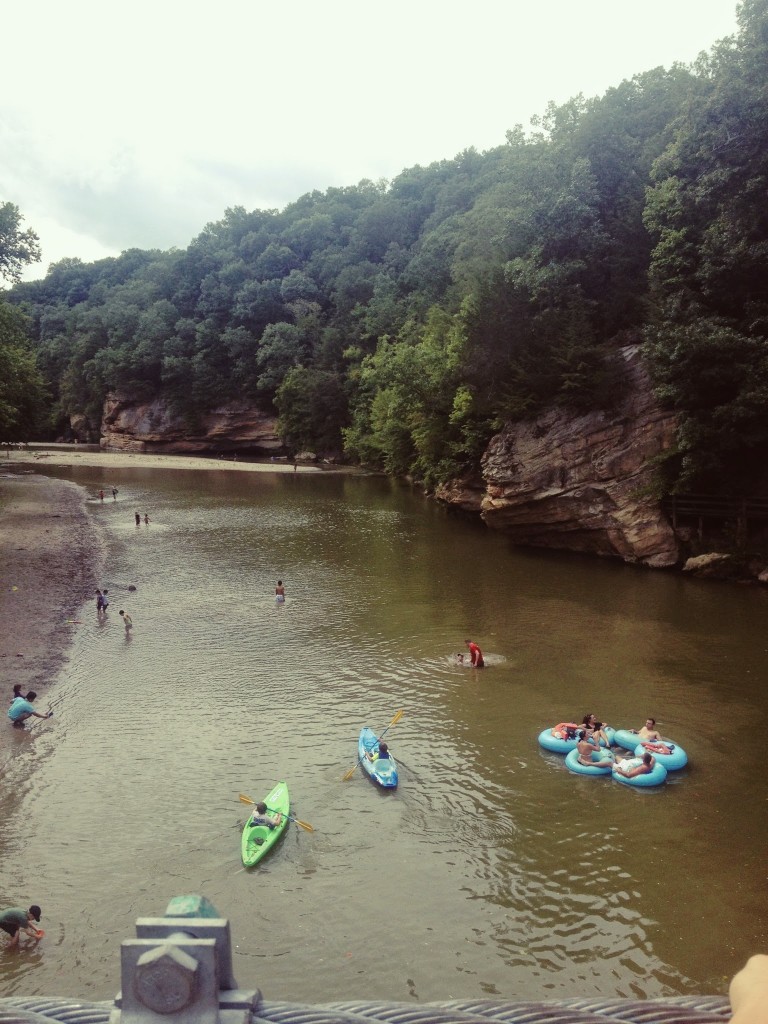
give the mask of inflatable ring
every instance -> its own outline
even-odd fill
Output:
[[[538,736],[538,741],[541,747],[551,752],[565,754],[576,748],[578,740],[574,737],[573,739],[567,739],[556,736],[554,732],[559,732],[563,731],[565,727],[571,727],[577,730],[579,726],[573,723],[561,723],[557,727],[544,729]]]
[[[614,743],[626,750],[630,751],[634,751],[640,741],[639,732],[626,729],[620,729],[615,731]]]
[[[563,739],[554,735],[555,731],[562,731],[562,726],[575,728],[577,734],[584,726],[580,724],[568,723],[561,723],[557,726],[544,729],[538,736],[538,741],[541,747],[551,752],[566,754],[577,747],[578,738],[568,739]],[[609,744],[613,743],[615,732],[612,728],[603,726],[603,730],[608,738]],[[601,746],[605,747],[605,743],[601,739]]]
[[[660,744],[643,742],[639,743],[634,750],[635,756],[641,756],[647,752],[651,752],[657,762],[665,767],[667,771],[679,770],[687,765],[689,759],[684,749],[671,741],[662,740],[662,744],[669,742],[672,748],[666,747],[667,753],[660,749]]]
[[[585,765],[579,761],[579,753],[577,749],[572,750],[566,755],[565,762],[567,768],[573,773],[591,776],[601,776],[610,778],[612,774],[613,755],[603,747],[600,751],[595,750],[590,754],[594,764],[590,766]]]
[[[667,774],[667,769],[657,760],[651,772],[639,775],[629,778],[622,775],[614,770],[611,773],[613,780],[624,785],[640,788],[644,788],[657,786],[661,784],[666,780]]]

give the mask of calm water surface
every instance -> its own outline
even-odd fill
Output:
[[[756,588],[711,584],[589,560],[518,552],[504,538],[449,515],[391,481],[338,475],[80,469],[48,471],[94,489],[118,484],[119,502],[90,503],[94,527],[108,542],[104,584],[113,598],[106,621],[99,623],[90,597],[72,630],[71,659],[49,695],[59,700],[54,719],[3,739],[3,750],[18,747],[0,780],[3,899],[43,905],[46,940],[34,950],[0,953],[0,992],[107,999],[119,988],[119,946],[140,916],[160,915],[172,895],[201,892],[231,921],[237,980],[263,989],[267,998],[313,1002],[354,997],[420,1001],[478,997],[654,996],[724,990],[726,979],[751,952],[768,949],[765,906],[768,791],[764,770],[768,594]],[[649,713],[689,754],[691,765],[659,790],[641,791],[567,773],[560,757],[540,751],[535,738],[543,726],[593,711],[614,726],[638,727]],[[313,835],[290,826],[280,846],[254,871],[241,868],[238,843],[245,812],[239,792],[259,799],[281,778],[289,782],[294,814],[316,826]],[[380,731],[402,707],[405,716],[388,735],[402,778],[396,793],[377,791],[361,772],[345,783],[363,724]],[[468,635],[480,642],[489,663],[484,673],[460,667],[454,659]],[[130,610],[135,633],[127,640],[117,611]],[[273,603],[276,579],[286,582],[287,603]],[[149,512],[151,525],[134,526],[134,511]]]

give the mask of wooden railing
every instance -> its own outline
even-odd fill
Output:
[[[677,530],[683,520],[696,520],[699,538],[704,536],[704,520],[713,520],[723,523],[733,523],[737,543],[743,543],[747,540],[750,522],[768,522],[768,498],[732,498],[698,494],[681,494],[662,497],[662,508],[670,518],[673,529]]]

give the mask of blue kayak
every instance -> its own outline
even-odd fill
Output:
[[[397,786],[398,782],[397,766],[391,754],[386,758],[378,758],[379,742],[375,733],[369,728],[363,728],[360,733],[358,747],[358,754],[363,768],[371,779],[384,788],[393,788]],[[372,761],[368,755],[373,756]]]

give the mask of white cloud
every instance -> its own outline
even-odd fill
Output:
[[[0,73],[0,200],[14,201],[41,238],[45,264],[66,254],[91,259],[127,248],[185,246],[209,220],[219,220],[227,206],[279,207],[311,189],[355,183],[362,178],[394,177],[403,168],[452,156],[471,145],[481,150],[503,143],[506,129],[579,92],[593,96],[640,71],[687,61],[735,29],[735,5],[722,0],[646,0],[641,6],[606,0],[476,0],[449,6],[441,0],[397,0],[375,5],[354,0],[297,0],[281,5],[249,0],[220,0],[218,5],[170,0],[142,0],[123,6],[98,0],[41,1],[17,6],[4,13],[4,61]]]

